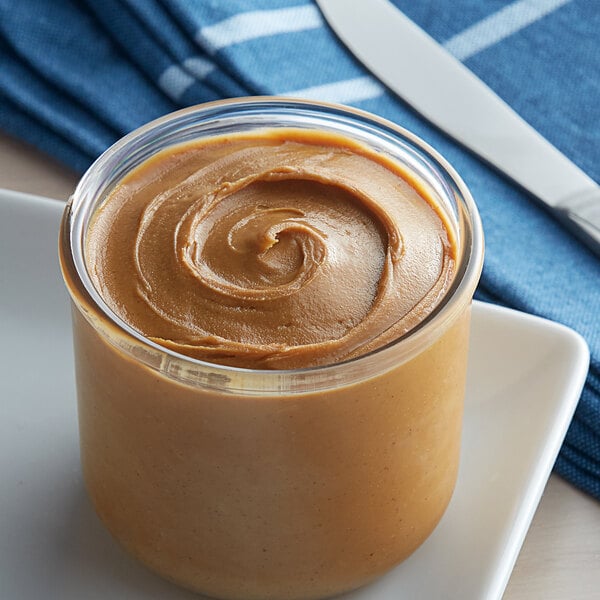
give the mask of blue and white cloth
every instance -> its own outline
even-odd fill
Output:
[[[576,413],[555,467],[557,472],[600,500],[600,261],[521,191],[425,122],[360,66],[327,27],[316,5],[309,0],[23,0],[0,0],[0,129],[20,137],[81,172],[117,138],[147,121],[184,106],[230,96],[276,94],[345,103],[379,114],[415,132],[443,153],[463,176],[479,206],[486,233],[487,256],[477,297],[559,321],[582,333],[591,349],[591,369]],[[395,4],[491,86],[529,122],[593,178],[600,182],[600,13],[597,0],[457,0],[453,2],[394,0]]]

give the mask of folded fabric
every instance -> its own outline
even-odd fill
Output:
[[[477,297],[564,323],[583,334],[591,350],[591,366],[582,397],[556,465],[556,471],[588,493],[600,498],[600,261],[524,193],[424,121],[361,67],[325,24],[316,5],[308,0],[232,0],[225,2],[195,0],[35,0],[0,0],[0,127],[32,143],[80,171],[118,137],[149,120],[183,106],[229,96],[274,94],[345,103],[379,114],[415,132],[439,150],[463,176],[479,206],[486,233],[486,261]],[[535,127],[595,180],[600,182],[600,52],[597,33],[600,28],[600,12],[593,3],[582,0],[519,0],[502,4],[469,0],[451,2],[395,0],[398,7],[463,61]]]

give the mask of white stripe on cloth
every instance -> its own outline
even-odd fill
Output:
[[[183,62],[182,66],[178,65],[170,65],[160,76],[158,82],[159,87],[173,100],[179,101],[184,94],[196,80],[201,80],[211,73],[216,67],[212,62],[202,57],[190,57]]]
[[[171,65],[162,73],[158,80],[159,87],[173,100],[178,101],[192,84],[194,83],[195,79],[178,65]]]
[[[202,57],[191,57],[184,60],[182,64],[186,71],[187,71],[199,79],[203,79],[216,69],[216,67],[214,63]]]
[[[571,1],[572,0],[518,0],[473,25],[453,37],[443,44],[446,49],[457,58],[463,61],[488,48],[540,19]]]
[[[354,78],[326,84],[306,88],[280,94],[289,97],[346,104],[374,98],[380,96],[384,93],[385,89],[381,84],[371,77],[367,76]]]
[[[195,40],[208,51],[215,52],[222,48],[235,44],[267,36],[319,28],[323,23],[322,16],[316,7],[312,4],[286,8],[269,10],[259,10],[238,14],[216,23],[199,29],[195,36]]]

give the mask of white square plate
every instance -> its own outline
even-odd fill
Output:
[[[59,202],[0,190],[0,443],[0,577],[2,598],[60,600],[197,600],[199,596],[178,588],[152,574],[122,551],[98,521],[87,499],[80,476],[69,308],[57,262],[58,227],[63,205]],[[433,534],[413,556],[372,585],[342,597],[347,600],[456,599],[467,600],[500,599],[575,408],[586,375],[589,358],[586,344],[578,334],[560,325],[517,312],[475,302],[461,464],[456,490],[447,512]]]

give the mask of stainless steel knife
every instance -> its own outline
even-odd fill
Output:
[[[501,171],[547,206],[559,219],[600,257],[600,186],[573,163],[524,120],[485,84],[434,40],[387,0],[316,0],[322,13],[338,36],[355,56],[380,80],[432,123]]]

